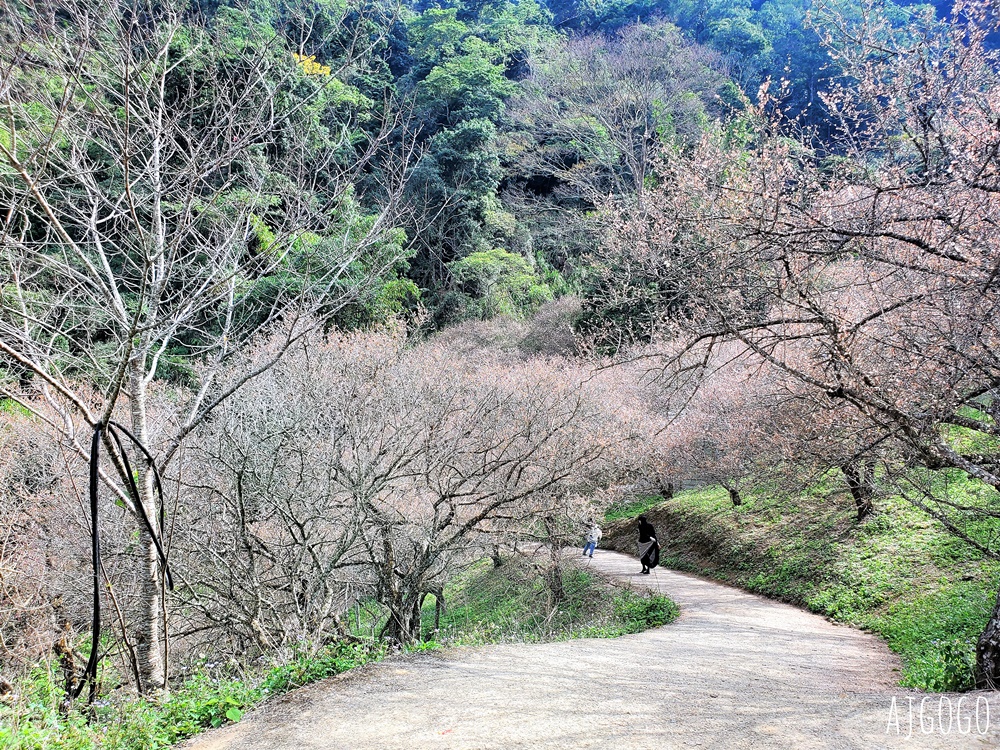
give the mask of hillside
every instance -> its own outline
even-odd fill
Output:
[[[676,617],[670,601],[612,590],[597,576],[567,567],[568,555],[602,516],[611,524],[608,542],[630,552],[633,516],[647,508],[666,539],[665,563],[745,588],[711,585],[718,596],[802,618],[806,645],[822,615],[875,633],[902,658],[901,685],[933,691],[1000,690],[1000,4],[994,0],[373,0],[0,0],[0,747],[159,747],[231,721],[267,697],[398,653],[474,644],[574,641],[633,634]],[[679,477],[708,485],[673,496]],[[710,657],[686,666],[726,674]],[[617,648],[579,647],[599,660]]]

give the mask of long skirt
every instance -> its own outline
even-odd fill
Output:
[[[638,551],[640,560],[644,567],[653,568],[657,566],[659,561],[659,545],[653,540],[638,543]]]

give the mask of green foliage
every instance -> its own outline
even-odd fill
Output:
[[[614,603],[615,618],[627,632],[640,632],[647,629],[668,624],[676,619],[679,615],[679,609],[673,601],[666,597],[657,595],[651,596],[640,596],[628,591],[617,597]]]
[[[580,273],[581,290],[584,299],[582,312],[576,322],[576,329],[582,334],[592,339],[602,353],[613,354],[632,345],[649,343],[659,317],[666,311],[671,315],[683,315],[688,302],[685,289],[680,287],[671,279],[656,276],[630,265],[628,260],[615,253],[606,253],[604,257],[583,268]]]
[[[420,60],[435,63],[443,59],[455,56],[461,52],[463,40],[472,33],[468,25],[457,19],[458,8],[447,8],[431,7],[411,19],[407,25],[412,53]]]
[[[472,51],[439,64],[432,69],[421,85],[420,100],[424,106],[442,111],[450,122],[466,119],[490,119],[498,117],[503,107],[503,99],[514,92],[513,84],[504,77],[503,67],[486,56],[486,48],[481,44],[471,45]]]
[[[481,561],[453,579],[445,588],[445,610],[438,632],[433,630],[435,608],[432,596],[425,603],[422,617],[425,636],[436,643],[455,644],[479,644],[501,642],[529,642],[591,637],[613,638],[666,624],[674,620],[679,612],[676,605],[666,597],[613,588],[596,576],[584,570],[569,567],[560,573],[564,598],[554,604],[544,576],[532,566],[516,559],[508,559],[499,567],[494,567],[489,560]]]
[[[75,709],[64,715],[59,708],[64,696],[51,663],[38,666],[17,686],[19,695],[11,705],[0,703],[0,748],[12,750],[83,750],[99,746],[108,750],[156,750],[169,747],[204,730],[240,720],[245,712],[266,698],[382,658],[386,652],[383,646],[369,643],[336,643],[313,655],[299,654],[290,662],[252,674],[204,671],[194,675],[172,690],[168,698],[159,702],[116,693],[95,703],[95,718],[89,724],[82,710]]]
[[[488,318],[500,315],[522,317],[536,310],[542,303],[552,299],[552,290],[539,278],[531,264],[524,258],[501,249],[477,252],[451,264],[449,268],[463,291],[473,300],[472,308],[479,317]]]
[[[398,315],[406,310],[414,307],[420,299],[420,291],[414,282],[409,279],[392,279],[383,284],[377,291],[375,295],[373,317],[383,319]]]
[[[474,253],[499,248],[531,258],[544,254],[548,264],[546,280],[531,290],[536,301],[556,292],[573,272],[560,257],[568,240],[556,231],[555,243],[536,235],[553,233],[521,220],[503,188],[521,177],[503,148],[515,126],[506,108],[532,67],[546,64],[567,26],[554,24],[560,12],[551,2],[498,0],[409,6],[398,15],[367,5],[364,12],[349,11],[341,0],[323,0],[299,8],[260,1],[244,6],[210,3],[200,9],[206,25],[183,25],[163,41],[168,52],[160,64],[172,66],[167,82],[167,102],[190,105],[190,137],[210,128],[218,103],[238,101],[247,116],[273,110],[275,126],[266,139],[245,146],[227,174],[233,189],[204,205],[172,205],[169,209],[195,217],[200,230],[209,235],[246,204],[248,183],[269,186],[263,193],[275,199],[266,205],[253,205],[246,269],[237,269],[241,309],[235,320],[248,329],[260,320],[248,311],[311,289],[286,270],[260,279],[252,270],[259,253],[284,254],[295,240],[273,234],[288,204],[282,164],[286,157],[314,168],[315,185],[299,198],[302,205],[327,206],[340,185],[331,166],[348,167],[380,136],[381,117],[390,101],[403,100],[414,103],[414,125],[425,149],[406,196],[418,215],[406,229],[417,253],[411,266],[380,281],[411,280],[419,292],[408,291],[404,303],[382,305],[377,292],[360,288],[357,295],[366,297],[333,323],[350,327],[375,323],[418,298],[426,305],[455,305],[454,287],[446,265]],[[39,68],[51,97],[18,105],[9,113],[18,126],[22,150],[29,136],[42,143],[51,134],[65,81]],[[321,215],[307,228],[321,238],[309,252],[289,251],[289,265],[299,270],[303,257],[312,260],[316,278],[338,267],[337,239],[345,234],[339,209],[332,209],[327,223]],[[595,14],[631,23],[654,12],[655,3],[612,0],[573,10],[580,19]],[[365,215],[377,204],[388,182],[377,159],[356,184],[357,213]],[[248,76],[247,60],[257,60],[268,85],[249,99],[242,98],[240,83]],[[662,140],[677,128],[676,118],[655,108],[651,115]],[[105,153],[100,178],[116,184],[123,179],[118,160]],[[185,384],[191,376],[176,362],[162,366],[163,377]],[[623,155],[598,136],[596,148],[614,161]],[[202,330],[219,330],[219,312],[207,311]],[[334,290],[339,293],[360,283],[356,272]],[[371,44],[370,53],[347,65],[348,55]],[[396,130],[388,139],[393,148],[404,146],[406,139]],[[11,144],[7,122],[0,124],[0,143]],[[692,121],[705,119],[705,109],[691,106]],[[93,71],[109,63],[94,50]],[[83,88],[78,93],[82,107],[95,92]],[[586,153],[593,145],[579,140],[571,145]],[[536,136],[544,141],[544,124],[538,123]],[[483,314],[490,304],[475,307],[473,314]],[[191,352],[204,342],[191,340]],[[136,75],[151,75],[152,66]]]
[[[264,253],[272,252],[276,246],[277,240],[276,236],[271,228],[260,218],[254,215],[250,215],[250,220],[255,239],[259,248],[259,252]]]
[[[529,254],[530,232],[517,225],[513,215],[501,201],[500,186],[507,170],[500,162],[499,135],[507,129],[506,101],[519,90],[516,80],[527,73],[527,57],[543,47],[544,41],[555,36],[550,14],[534,0],[504,2],[470,2],[444,7],[430,7],[407,16],[408,68],[398,82],[404,93],[413,92],[428,146],[409,184],[409,196],[423,216],[435,216],[433,228],[412,227],[419,249],[409,275],[421,288],[432,292],[424,297],[434,309],[434,324],[439,326],[467,316],[489,314],[489,304],[479,305],[454,289],[446,266],[469,255],[497,248]],[[546,295],[540,284],[536,292]]]
[[[956,581],[941,582],[939,590],[909,601],[890,604],[887,618],[873,618],[866,624],[886,639],[892,649],[904,656],[906,663],[904,684],[929,690],[942,691],[966,690],[973,686],[974,645],[992,608],[996,592],[985,587],[991,583],[994,589],[1000,582],[1000,575],[995,571],[984,583]]]
[[[242,717],[244,711],[259,701],[263,697],[258,687],[239,678],[214,678],[207,675],[198,675],[188,680],[166,700],[159,704],[148,701],[120,704],[118,716],[110,712],[104,719],[108,723],[106,746],[114,748],[168,747],[207,728],[214,728]]]
[[[355,668],[362,665],[382,658],[385,654],[384,644],[359,643],[355,644],[346,643],[326,648],[317,655],[303,654],[298,656],[290,663],[273,668],[262,681],[261,688],[265,694],[276,695],[296,688]]]
[[[796,497],[773,496],[762,492],[744,495],[744,505],[734,509],[723,487],[710,487],[680,492],[669,502],[647,497],[629,506],[609,510],[609,519],[630,518],[646,512],[666,540],[662,565],[709,575],[761,594],[805,606],[810,610],[881,635],[903,661],[902,685],[928,690],[963,690],[972,687],[975,641],[989,618],[1000,582],[1000,565],[982,556],[900,498],[884,498],[875,515],[857,525],[850,500],[821,487]],[[611,544],[631,545],[632,537],[618,539],[613,528],[607,534]],[[996,520],[981,528],[983,536],[1000,532]],[[949,485],[952,493],[972,490],[954,481]]]
[[[18,416],[31,416],[31,412],[29,411],[20,404],[12,399],[6,398],[2,398],[0,401],[0,413],[5,413]]]
[[[174,384],[191,388],[196,388],[199,382],[198,372],[182,348],[172,351],[166,352],[160,356],[157,362],[155,374],[157,378]]]
[[[658,70],[677,101],[655,101],[635,122],[644,140],[650,127],[657,142],[668,148],[680,133],[697,136],[710,120],[739,112],[766,78],[787,81],[786,104],[825,134],[829,129],[819,95],[836,69],[807,20],[808,2],[797,0],[553,0],[470,0],[440,4],[410,4],[399,15],[366,5],[364,12],[349,11],[341,0],[323,0],[298,9],[260,0],[245,6],[210,3],[202,8],[207,26],[182,26],[166,41],[173,70],[168,98],[193,96],[205,106],[192,114],[191,128],[208,127],[217,102],[239,100],[232,89],[247,73],[245,59],[261,60],[259,72],[273,81],[273,101],[243,101],[243,107],[274,107],[275,127],[265,143],[249,144],[230,175],[237,184],[245,174],[282,190],[281,160],[293,147],[293,133],[309,144],[295,158],[315,161],[316,187],[303,201],[323,205],[336,180],[327,181],[330,155],[338,166],[350,166],[379,133],[380,116],[393,96],[415,103],[414,123],[426,148],[407,195],[421,217],[406,228],[418,252],[410,268],[383,281],[408,278],[420,292],[408,292],[404,308],[419,297],[425,305],[456,308],[447,264],[495,248],[535,258],[541,251],[555,275],[534,290],[558,292],[564,277],[582,278],[588,298],[607,292],[600,268],[580,270],[595,239],[584,231],[571,238],[559,221],[546,225],[540,216],[524,217],[506,189],[538,177],[538,159],[517,163],[526,141],[538,144],[536,156],[564,150],[559,186],[566,187],[587,160],[605,161],[621,171],[628,151],[608,137],[607,125],[561,97],[551,102],[552,117],[580,132],[563,143],[543,116],[515,124],[507,107],[530,90],[529,73],[553,65],[566,32],[614,34],[627,26],[669,17],[684,33],[671,32],[679,47],[694,41],[718,50],[734,80],[715,75],[709,91],[684,91],[690,84]],[[583,330],[598,335],[607,327],[639,330],[654,301],[675,295],[677,290],[659,288],[649,279],[638,278],[614,309],[587,308],[580,323]],[[8,114],[20,132],[19,152],[51,136],[66,81],[41,67],[49,97],[15,105]],[[255,209],[250,252],[287,250],[268,228],[283,202]],[[246,297],[246,307],[303,291],[287,274],[260,280],[248,272],[241,282],[260,281],[260,288]],[[350,327],[379,321],[400,305],[385,305],[363,289],[368,298],[335,322]],[[357,207],[363,215],[377,200],[386,183],[377,166],[358,179]],[[242,198],[236,187],[229,198],[211,206],[194,207],[206,231]],[[335,209],[326,228],[311,227],[331,247],[342,228]],[[595,208],[592,194],[559,206],[582,216]],[[349,53],[370,44],[370,55],[341,68]],[[109,158],[103,179],[122,180],[115,161]],[[8,122],[0,123],[0,144],[12,145]],[[336,268],[335,253],[320,254],[320,262]],[[614,98],[627,89],[599,82]],[[165,368],[165,376],[183,383],[185,374]],[[81,106],[92,92],[83,87],[78,93]],[[11,169],[0,160],[0,177],[8,177]],[[490,308],[475,305],[474,315]],[[40,50],[25,49],[30,59]]]
[[[605,521],[612,521],[637,517],[642,514],[647,510],[657,505],[663,501],[661,497],[653,495],[623,501],[610,506],[605,513]]]
[[[253,216],[254,250],[260,253],[283,254],[286,269],[262,278],[241,280],[237,288],[237,314],[245,326],[272,308],[278,300],[300,294],[314,282],[317,287],[329,286],[330,307],[324,309],[330,324],[347,330],[384,323],[391,318],[417,308],[421,290],[405,276],[408,266],[405,231],[398,229],[385,232],[376,243],[368,241],[378,216],[366,212],[359,198],[349,191],[330,212],[328,231],[321,233],[304,231],[287,238],[278,238],[262,219]],[[337,269],[336,280],[329,282],[331,269]],[[179,381],[185,373],[181,372],[173,378]],[[163,376],[175,374],[164,370]]]
[[[658,18],[668,18],[680,28],[688,39],[713,49],[730,61],[737,83],[752,97],[765,80],[782,81],[785,87],[784,102],[794,115],[799,115],[810,124],[829,129],[828,115],[816,96],[837,73],[836,63],[822,46],[820,33],[811,27],[807,15],[812,3],[801,0],[767,0],[759,4],[745,0],[587,0],[547,0],[559,26],[587,32],[612,32],[637,22],[650,22]]]

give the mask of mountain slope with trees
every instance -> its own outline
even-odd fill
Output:
[[[995,5],[978,0],[947,6],[859,2],[559,2],[488,0],[398,3],[365,0],[45,3],[0,0],[0,671],[23,676],[43,663],[63,685],[49,697],[72,717],[88,696],[167,695],[210,649],[235,666],[320,659],[355,641],[347,617],[368,601],[384,612],[371,648],[412,647],[424,637],[424,611],[465,564],[544,544],[551,553],[538,572],[555,604],[565,596],[560,551],[613,503],[691,480],[721,485],[734,508],[764,490],[781,502],[829,484],[857,522],[846,535],[912,510],[951,538],[963,560],[997,560],[1000,523],[999,331],[1000,23]],[[954,635],[981,688],[1000,683],[1000,598],[978,636]]]

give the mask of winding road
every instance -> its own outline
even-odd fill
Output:
[[[240,723],[204,734],[187,745],[195,750],[392,749],[634,748],[638,749],[703,748],[1000,748],[1000,693],[977,693],[942,697],[897,688],[899,662],[876,637],[792,607],[696,577],[660,569],[641,577],[634,558],[600,550],[588,564],[610,577],[662,591],[680,604],[682,616],[672,625],[617,639],[583,639],[557,643],[453,649],[390,659],[293,692],[247,715]]]

